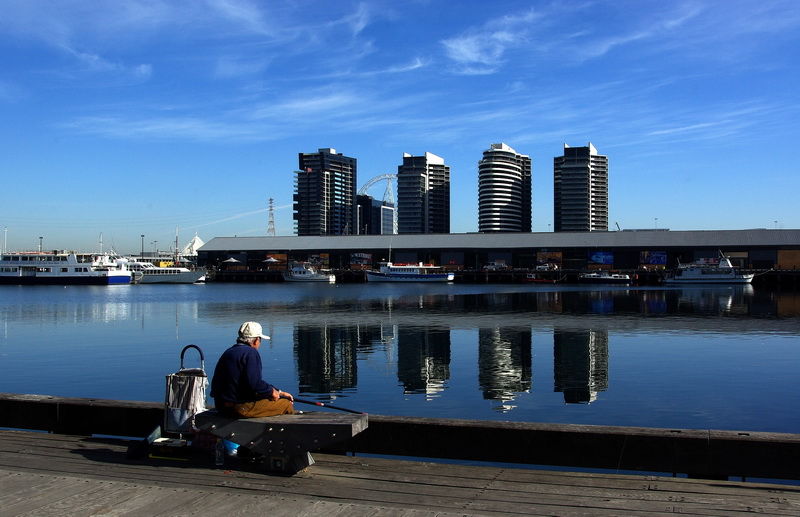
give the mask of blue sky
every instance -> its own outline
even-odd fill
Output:
[[[396,172],[404,154],[437,153],[452,167],[451,232],[477,232],[477,163],[491,143],[504,142],[533,159],[533,231],[546,231],[553,220],[552,161],[564,147],[592,144],[609,158],[611,228],[730,229],[800,227],[797,148],[800,137],[800,2],[786,1],[480,1],[212,0],[128,0],[124,2],[5,0],[0,25],[0,169],[3,179],[0,225],[7,229],[7,250],[36,249],[42,236],[45,249],[99,250],[99,240],[125,254],[139,251],[143,233],[146,249],[171,249],[177,227],[181,247],[196,233],[201,237],[266,235],[268,198],[274,198],[276,234],[293,235],[291,202],[298,153],[331,147],[358,160],[358,187],[377,175]],[[380,198],[385,186],[373,186],[369,193]]]

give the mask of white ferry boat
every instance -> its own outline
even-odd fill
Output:
[[[123,267],[118,267],[114,264],[106,261],[98,261],[96,257],[82,255],[80,261],[76,253],[57,253],[27,252],[29,253],[11,253],[3,254],[0,258],[0,284],[33,285],[93,285],[130,284],[132,276],[130,271]]]
[[[328,271],[318,269],[312,265],[304,262],[302,263],[294,263],[291,269],[283,272],[284,281],[297,282],[320,282],[335,283],[336,279],[335,276]]]
[[[718,263],[702,262],[687,264],[678,264],[678,267],[671,276],[664,279],[664,283],[669,284],[750,284],[755,276],[754,274],[745,274],[738,272],[731,262],[729,258],[720,253],[720,257]]]
[[[194,270],[183,267],[176,266],[160,267],[149,262],[135,261],[131,261],[124,259],[118,259],[117,262],[132,272],[132,283],[141,284],[154,284],[158,283],[175,284],[191,284],[201,282],[205,280],[206,271],[203,269],[196,269]]]
[[[579,275],[579,282],[593,284],[606,284],[627,285],[631,285],[631,278],[629,275],[620,273],[611,273],[603,271],[604,272],[598,272],[584,273]]]
[[[380,263],[380,267],[379,271],[369,270],[365,273],[369,282],[452,282],[454,279],[454,273],[447,272],[440,266],[420,263],[416,264],[397,264],[390,262]]]

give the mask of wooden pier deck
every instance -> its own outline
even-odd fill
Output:
[[[127,459],[128,440],[0,429],[0,517],[24,515],[79,515],[174,516],[187,515],[354,516],[557,515],[661,515],[670,514],[724,516],[757,514],[778,515],[800,515],[800,486],[633,475],[600,474],[470,466],[335,455],[313,454],[318,463],[291,477],[267,474],[252,465],[230,459],[221,467],[214,466],[211,454],[192,454],[180,459]]]

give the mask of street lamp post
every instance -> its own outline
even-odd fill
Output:
[[[143,259],[144,251],[144,239],[145,235],[143,234],[141,234],[141,256]]]

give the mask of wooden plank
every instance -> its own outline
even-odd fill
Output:
[[[176,488],[170,488],[148,485],[137,485],[140,491],[137,495],[113,507],[113,515],[124,515],[128,517],[147,517],[163,515],[170,516],[178,515],[187,508],[199,502],[201,505],[199,514],[203,514],[202,509],[202,503],[210,503],[212,494],[204,493],[196,489]]]
[[[0,494],[18,498],[29,487],[18,481],[23,474],[39,480],[64,478],[63,470],[86,487],[80,494],[65,493],[61,499],[29,501],[52,514],[77,514],[103,509],[110,515],[127,512],[137,515],[170,515],[214,511],[236,514],[238,508],[285,508],[293,514],[403,515],[408,512],[424,515],[454,514],[495,515],[565,515],[585,513],[600,515],[640,515],[644,513],[664,514],[679,511],[691,515],[744,515],[759,512],[775,515],[800,515],[800,491],[791,486],[626,475],[561,472],[439,464],[374,458],[317,455],[317,464],[297,475],[289,477],[267,475],[250,465],[227,464],[222,468],[214,468],[210,455],[190,457],[187,461],[167,460],[130,461],[125,457],[126,441],[0,430]],[[110,494],[120,492],[117,502]],[[46,488],[47,480],[38,484]]]
[[[712,479],[724,479],[730,476],[800,479],[800,434],[678,429],[662,429],[513,422],[479,421],[370,415],[368,428],[353,438],[333,447],[340,451],[375,454],[590,468],[599,468],[646,472],[681,473]],[[45,430],[62,433],[145,436],[162,422],[163,405],[157,403],[54,397],[0,393],[0,426]]]
[[[140,502],[137,498],[148,491],[150,487],[143,487],[129,483],[106,482],[95,480],[84,480],[88,484],[86,491],[35,508],[34,513],[60,516],[65,517],[73,516],[77,517],[89,515],[112,515],[118,513],[120,509],[130,505],[132,501]]]
[[[39,476],[41,482],[26,489],[17,490],[0,498],[0,517],[16,516],[32,510],[35,510],[76,494],[85,493],[90,487],[90,483],[84,480],[69,477]],[[4,485],[0,483],[0,493],[7,494]]]

